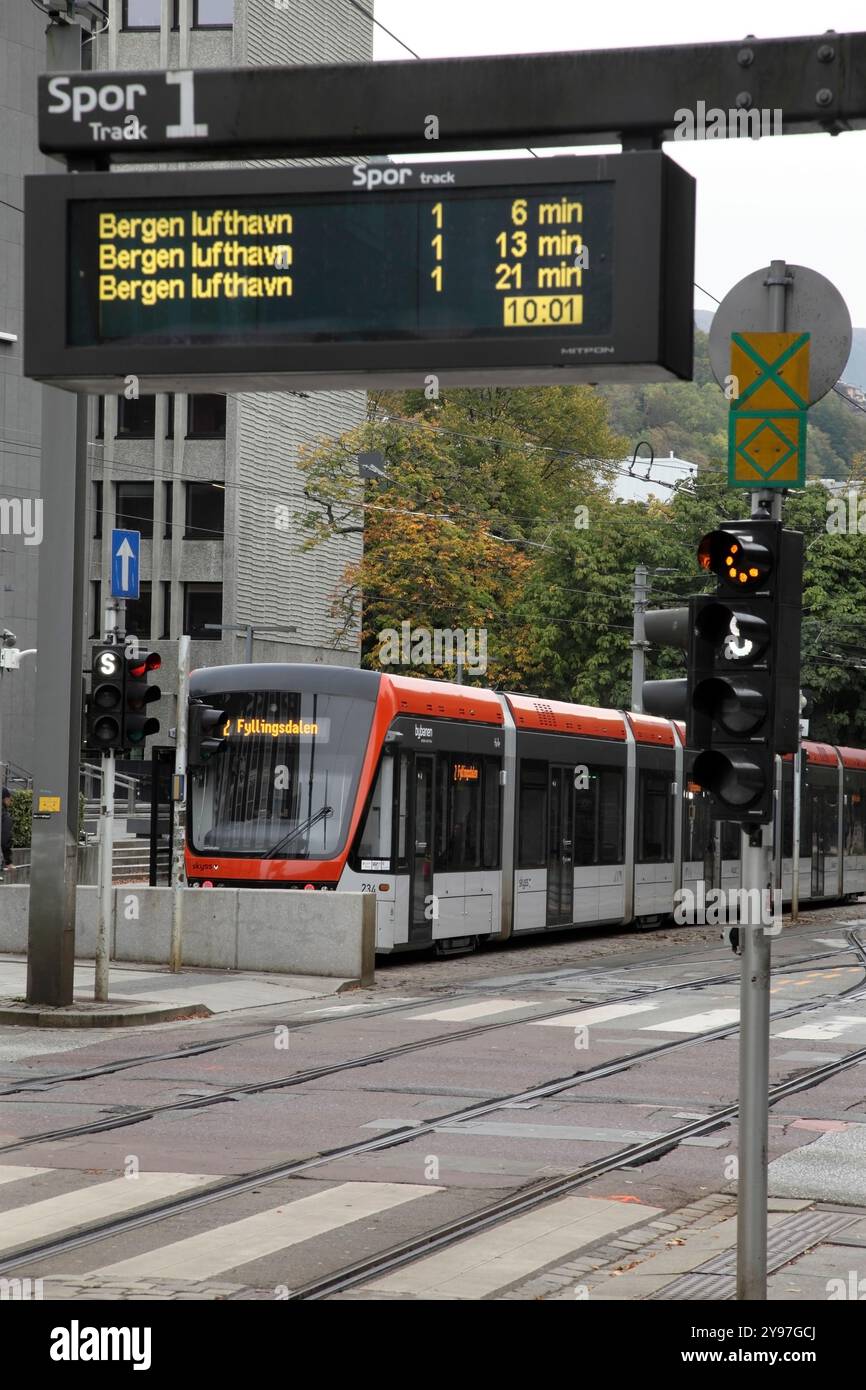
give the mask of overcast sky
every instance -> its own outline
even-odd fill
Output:
[[[866,135],[866,131],[846,134],[668,144],[664,149],[698,179],[696,281],[719,299],[741,278],[777,257],[814,268],[832,280],[846,299],[855,325],[866,326]],[[731,41],[755,32],[757,37],[816,33],[831,24],[838,32],[866,29],[866,0],[837,0],[833,6],[817,6],[810,0],[728,0],[720,7],[703,0],[615,0],[595,5],[575,0],[376,0],[375,17],[423,57]],[[378,29],[374,48],[376,59],[408,58],[406,51]],[[696,291],[695,306],[713,309],[713,301]]]

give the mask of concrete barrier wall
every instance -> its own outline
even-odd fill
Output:
[[[351,978],[368,984],[373,981],[375,940],[375,902],[371,895],[260,889],[183,889],[182,964],[192,966]],[[169,958],[173,904],[172,889],[128,885],[115,888],[115,926],[111,954],[113,960],[167,965]],[[0,886],[0,952],[25,952],[27,942],[29,886]],[[98,903],[96,887],[77,887],[76,957],[93,957],[95,949]]]

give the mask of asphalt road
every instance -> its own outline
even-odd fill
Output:
[[[268,1006],[201,1021],[100,1034],[54,1054],[43,1031],[0,1029],[0,1175],[1,1272],[44,1278],[48,1297],[283,1298],[336,1271],[558,1177],[707,1117],[736,1100],[738,963],[712,927],[619,935],[584,932],[448,960],[386,961],[374,988],[319,1005]],[[618,1162],[563,1194],[449,1247],[356,1282],[344,1297],[464,1299],[534,1296],[538,1277],[614,1240],[697,1202],[727,1202],[735,1190],[736,1122],[728,1120],[635,1167]],[[773,943],[771,1084],[866,1048],[866,994],[863,962],[843,926],[865,912],[863,906],[815,913]],[[784,1201],[865,1204],[861,1136],[866,1134],[865,1068],[856,1065],[776,1104],[770,1116],[771,1189]],[[259,1174],[234,1194],[194,1205],[186,1199],[230,1175]],[[127,1219],[169,1198],[181,1204],[170,1216],[134,1227]],[[852,1148],[834,1163],[814,1161],[834,1135]],[[112,1233],[84,1244],[79,1237],[112,1217],[120,1222]],[[61,1074],[135,1060],[135,1065],[75,1079]],[[203,1042],[215,1045],[195,1055],[164,1056]],[[64,1241],[50,1253],[25,1252]]]

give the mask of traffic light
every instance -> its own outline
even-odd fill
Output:
[[[147,706],[162,698],[159,686],[148,684],[150,673],[161,668],[161,656],[155,652],[145,656],[134,657],[126,659],[126,672],[124,734],[124,747],[138,747],[149,737],[159,731],[160,725],[158,720],[147,716]]]
[[[125,669],[123,650],[118,646],[100,645],[92,648],[91,661],[91,692],[86,701],[86,730],[85,743],[87,750],[95,752],[118,751],[124,749],[123,732]]]
[[[780,521],[760,519],[725,523],[702,539],[698,551],[699,564],[719,578],[716,594],[690,600],[690,637],[688,663],[687,745],[697,751],[691,778],[713,796],[715,818],[755,825],[773,820],[774,755],[796,751],[799,723],[800,624],[802,597],[803,543],[801,534],[784,530]]]
[[[190,701],[189,707],[187,763],[191,766],[204,764],[213,758],[224,744],[226,736],[223,726],[227,727],[225,710],[207,705],[202,700]]]
[[[647,713],[673,719],[685,719],[687,711],[687,677],[668,679],[644,681],[642,685],[642,709]],[[686,606],[664,610],[648,610],[644,616],[644,628],[646,639],[655,645],[672,646],[685,651],[689,647],[690,611]]]

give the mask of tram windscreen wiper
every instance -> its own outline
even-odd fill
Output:
[[[313,827],[319,821],[333,814],[333,808],[329,806],[324,806],[305,821],[291,830],[262,857],[266,858],[275,857],[277,853],[294,839]]]

